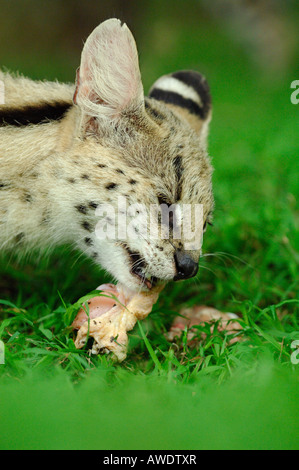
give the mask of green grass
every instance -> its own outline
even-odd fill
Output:
[[[1,435],[1,447],[17,449],[23,448],[48,449],[169,449],[275,449],[296,448],[298,437],[298,383],[295,378],[268,359],[252,368],[236,370],[233,380],[225,382],[219,390],[212,378],[202,372],[188,384],[176,383],[157,373],[137,376],[122,368],[116,377],[112,368],[102,364],[90,373],[75,389],[66,373],[59,371],[47,378],[33,373],[15,384],[5,382],[1,387],[1,413],[4,425]]]
[[[0,396],[1,448],[195,449],[214,448],[285,449],[298,447],[298,365],[291,363],[292,342],[299,339],[298,312],[299,221],[297,203],[299,195],[298,174],[298,106],[291,105],[289,85],[295,77],[291,68],[280,82],[273,82],[271,76],[261,78],[244,53],[221,31],[211,24],[177,21],[178,28],[168,29],[170,47],[159,48],[144,23],[141,63],[146,89],[161,74],[177,69],[203,66],[211,84],[214,106],[209,149],[213,157],[216,206],[214,226],[207,231],[204,242],[204,252],[212,255],[203,257],[198,278],[187,282],[168,284],[148,320],[136,326],[130,335],[129,357],[121,364],[114,363],[109,356],[90,357],[87,350],[79,351],[74,348],[74,335],[70,328],[70,308],[78,299],[109,278],[89,261],[72,254],[67,247],[60,248],[49,258],[35,262],[28,260],[19,265],[13,257],[2,258],[0,269],[0,338],[5,344],[5,365],[0,365]],[[175,345],[168,342],[164,335],[181,306],[203,304],[239,314],[244,328],[241,342],[230,345],[224,332],[211,334],[208,326],[198,327],[198,333],[206,332],[206,339],[195,348],[189,348],[184,337]],[[148,22],[153,21],[156,2]]]

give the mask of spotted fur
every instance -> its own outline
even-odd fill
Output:
[[[132,262],[137,259],[145,273],[159,279],[170,280],[176,276],[175,250],[183,250],[184,240],[152,240],[140,237],[125,244],[120,240],[99,241],[95,235],[95,227],[98,221],[96,210],[105,202],[117,207],[119,195],[126,197],[131,204],[138,203],[147,208],[162,201],[170,205],[174,203],[201,203],[204,207],[204,221],[208,220],[213,210],[213,200],[211,180],[212,168],[207,152],[207,134],[211,113],[211,101],[207,82],[198,72],[183,71],[161,77],[152,87],[148,97],[144,97],[135,42],[130,30],[118,20],[112,19],[101,24],[94,30],[85,43],[75,85],[52,82],[35,82],[23,77],[0,72],[0,78],[5,84],[5,104],[0,106],[0,250],[19,250],[23,253],[35,249],[43,249],[67,243],[81,250],[103,267],[118,281],[133,289],[140,288],[140,282],[132,273]],[[189,252],[191,258],[197,262],[200,254],[199,250]]]

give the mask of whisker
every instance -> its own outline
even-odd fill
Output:
[[[217,277],[219,277],[217,273],[216,273],[211,269],[205,266],[199,264],[199,266],[198,264],[199,268],[205,269],[211,272]]]
[[[72,265],[71,264],[71,269],[75,268],[74,267],[81,257],[85,255],[88,256],[87,250],[83,250],[85,251],[81,251],[76,257]]]
[[[255,268],[243,259],[237,256],[230,253],[222,252],[215,252],[213,253],[205,253],[200,257],[207,257],[212,256],[222,258],[220,257],[227,258],[233,258],[238,261],[251,268],[253,269]]]

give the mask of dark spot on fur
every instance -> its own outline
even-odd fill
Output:
[[[90,179],[90,176],[86,174],[84,174],[80,177],[83,179],[88,180]]]
[[[123,175],[125,174],[123,170],[119,169],[116,169],[116,172],[120,174],[124,174]]]
[[[92,231],[92,227],[91,227],[90,223],[86,222],[88,221],[83,221],[85,222],[82,222],[81,226],[86,230],[90,232]]]
[[[89,202],[88,206],[91,208],[95,209],[99,206],[98,205],[96,202],[90,201],[92,202]]]
[[[88,237],[87,236],[84,240],[86,244],[86,245],[91,246],[92,244],[92,239]]]
[[[9,186],[9,184],[1,182],[0,183],[0,190],[7,189]]]
[[[138,184],[137,183],[137,181],[133,179],[132,179],[128,182],[132,185]]]
[[[92,254],[92,258],[94,259],[97,259],[98,255],[97,252],[95,252]]]
[[[83,214],[87,214],[88,210],[86,206],[84,205],[80,204],[76,206],[75,207],[78,212],[79,212]]]
[[[72,184],[76,183],[75,182],[75,179],[73,178],[68,178],[67,181]]]
[[[108,183],[105,187],[107,190],[111,190],[116,188],[118,185],[116,183],[110,182],[112,183]]]
[[[100,168],[104,168],[108,165],[102,164],[98,164],[96,165]]]
[[[24,199],[22,199],[26,202],[32,202],[32,197],[29,193],[25,193],[24,195]]]
[[[16,243],[20,243],[23,239],[25,235],[23,232],[21,232],[15,236],[15,241]]]

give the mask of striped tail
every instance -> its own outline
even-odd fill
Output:
[[[204,140],[206,139],[208,124],[211,118],[211,112],[212,108],[210,91],[209,86],[206,80],[199,72],[184,70],[160,77],[154,84],[150,90],[149,97],[164,102],[176,114],[180,117],[185,119]]]

